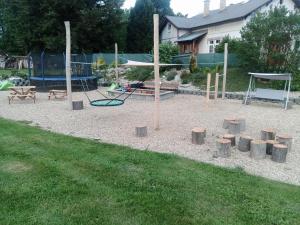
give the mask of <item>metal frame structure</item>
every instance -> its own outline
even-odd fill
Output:
[[[267,99],[281,101],[285,104],[284,105],[285,110],[287,109],[289,100],[289,96],[291,87],[292,78],[292,74],[288,73],[283,73],[279,74],[273,73],[255,73],[249,72],[249,75],[251,75],[247,92],[244,102],[245,104],[247,103],[249,99],[255,98],[260,99]],[[255,87],[255,80],[258,78],[270,80],[274,80],[285,81],[285,86],[283,91],[270,89],[260,89]]]

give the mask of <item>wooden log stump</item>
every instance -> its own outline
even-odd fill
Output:
[[[271,128],[266,128],[268,129],[261,130],[261,140],[267,141],[268,140],[275,140],[276,135],[276,131],[275,130]]]
[[[82,110],[83,108],[83,101],[81,100],[79,101],[73,101],[72,104],[73,110]]]
[[[223,158],[227,158],[231,156],[231,141],[227,139],[219,139],[216,141],[216,145],[218,150],[218,156]]]
[[[249,136],[244,135],[240,137],[238,145],[238,149],[242,152],[246,152],[250,151],[251,145],[251,141],[254,139]]]
[[[292,146],[293,138],[291,136],[287,135],[277,135],[277,136],[276,140],[281,144],[283,144],[287,146],[288,148],[289,153],[291,150],[292,152]]]
[[[224,129],[228,129],[229,128],[229,124],[231,121],[235,121],[237,119],[234,117],[228,117],[230,118],[225,118],[223,122],[223,127]]]
[[[192,143],[197,145],[201,145],[205,143],[206,131],[206,129],[202,128],[194,128],[192,131]]]
[[[266,158],[266,142],[261,140],[253,140],[252,142],[251,140],[250,157],[257,160],[258,160]]]
[[[240,124],[240,131],[242,132],[246,130],[246,119],[244,118],[237,118],[236,121],[238,121]]]
[[[237,121],[230,121],[229,124],[229,129],[228,127],[229,133],[230,134],[240,134],[241,130],[241,127],[239,122]]]
[[[286,162],[286,158],[288,150],[288,147],[286,145],[280,144],[275,144],[273,147],[272,154],[272,158],[271,156],[272,161],[280,163],[282,163]]]
[[[137,138],[138,137],[146,137],[147,135],[147,126],[141,125],[140,126],[136,126],[135,129]]]
[[[268,155],[272,155],[273,146],[277,144],[279,144],[279,142],[275,140],[267,140],[266,143],[266,154]]]
[[[231,141],[231,146],[236,146],[236,136],[231,134],[225,134],[223,137],[223,139],[226,139]]]

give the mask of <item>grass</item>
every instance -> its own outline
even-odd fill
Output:
[[[171,155],[134,150],[126,147],[101,143],[94,141],[55,134],[21,123],[0,119],[0,224],[7,225],[52,224],[102,224],[109,225],[126,224],[131,225],[140,224],[147,225],[210,224],[251,225],[270,224],[274,225],[299,224],[300,218],[300,187],[280,183],[248,175],[240,169],[230,170],[196,162]]]

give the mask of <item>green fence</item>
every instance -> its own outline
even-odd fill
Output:
[[[118,59],[119,63],[124,64],[122,63],[127,63],[128,60],[143,62],[152,62],[152,55],[148,54],[135,54],[119,53],[118,55]],[[103,60],[104,60],[105,64],[111,64],[115,62],[115,54],[113,53],[95,53],[97,54],[93,54],[93,62],[95,62],[100,59]]]
[[[199,67],[214,67],[217,65],[222,65],[224,62],[224,54],[222,53],[209,53],[207,54],[198,54],[197,57],[197,63]],[[179,63],[184,64],[184,67],[188,67],[190,62],[190,59],[191,55],[189,54],[183,54],[185,55],[180,55],[173,57],[173,63]],[[238,66],[238,59],[236,55],[234,54],[228,54],[228,66],[232,67],[237,66]]]

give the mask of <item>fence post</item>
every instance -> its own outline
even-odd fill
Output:
[[[71,76],[71,40],[70,27],[70,23],[69,21],[65,21],[66,37],[66,77],[67,89],[68,101],[70,109],[71,110],[73,110],[72,97],[72,93]]]
[[[159,117],[160,111],[160,83],[159,64],[159,16],[158,14],[154,14],[153,16],[154,24],[154,64],[155,84],[155,109],[154,124],[155,130],[159,130],[160,126],[159,120],[160,122],[160,115]]]
[[[226,88],[227,72],[228,56],[228,43],[225,43],[224,52],[224,69],[223,80],[222,95],[222,99],[225,99]]]

